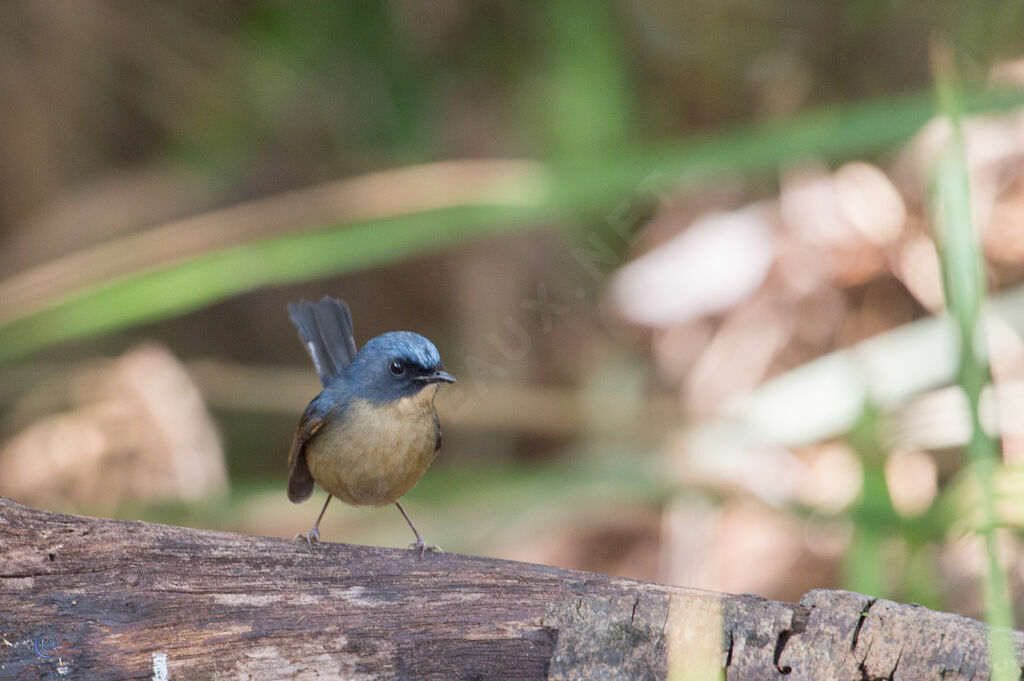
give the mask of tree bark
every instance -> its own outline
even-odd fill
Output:
[[[524,680],[685,679],[724,678],[733,679],[988,679],[985,625],[971,619],[841,591],[811,591],[795,604],[645,583],[601,575],[477,557],[336,544],[314,547],[289,540],[57,514],[0,500],[0,679],[353,679]],[[1015,677],[1020,674],[1024,634],[1013,632]]]

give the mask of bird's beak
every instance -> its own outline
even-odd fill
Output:
[[[428,384],[444,382],[447,383],[455,383],[456,379],[453,375],[443,369],[440,368],[431,373],[416,377],[421,381]]]

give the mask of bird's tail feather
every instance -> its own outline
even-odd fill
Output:
[[[294,503],[300,503],[309,498],[312,494],[314,486],[314,481],[308,469],[304,455],[301,459],[301,463],[296,470],[291,472],[288,483],[287,493],[290,500]]]
[[[325,386],[343,371],[353,359],[356,353],[351,312],[345,302],[325,295],[323,298],[315,303],[303,300],[298,303],[289,303],[288,309],[291,320],[299,330],[300,337],[312,359],[321,382]]]

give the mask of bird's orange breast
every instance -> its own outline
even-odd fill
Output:
[[[352,400],[343,418],[329,421],[306,446],[307,464],[314,480],[329,493],[352,505],[383,505],[396,501],[413,487],[436,457],[437,423],[434,407],[435,385],[428,385],[416,394],[385,405],[376,405],[364,400]]]

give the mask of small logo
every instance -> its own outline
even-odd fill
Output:
[[[33,641],[34,649],[37,655],[44,658],[51,658],[70,651],[70,642],[66,639],[51,638],[44,635],[40,635]]]

